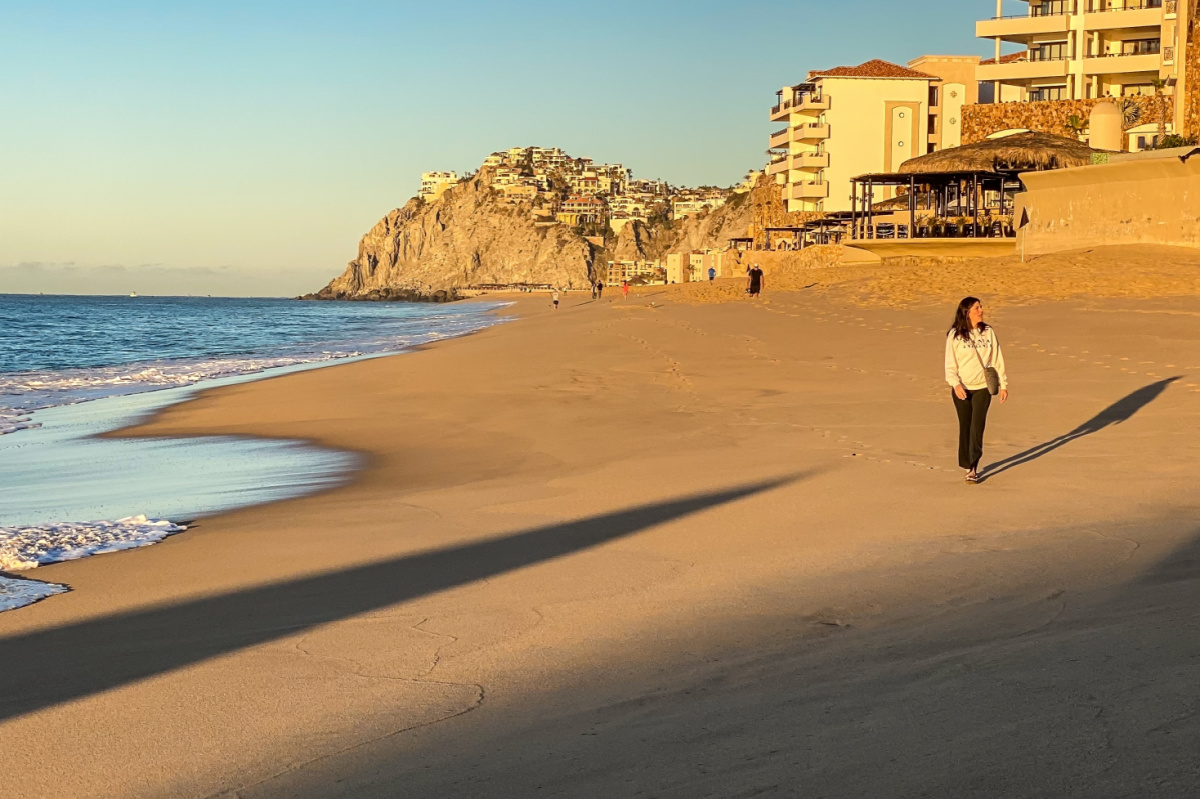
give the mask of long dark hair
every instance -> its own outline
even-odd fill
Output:
[[[970,310],[977,303],[982,303],[979,299],[972,296],[967,296],[959,303],[953,324],[950,330],[957,339],[969,340],[973,328],[970,321]],[[978,328],[980,332],[986,330],[988,326],[981,321]]]

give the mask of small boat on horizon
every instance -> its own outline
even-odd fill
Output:
[[[130,293],[129,297],[132,298],[136,298],[140,295],[135,291]]]

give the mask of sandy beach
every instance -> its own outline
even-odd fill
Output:
[[[360,454],[365,465],[348,487],[199,520],[190,531],[144,549],[40,568],[31,576],[72,586],[71,592],[0,617],[0,797],[865,797],[1061,797],[1192,796],[1199,780],[1200,568],[1194,465],[1200,445],[1200,311],[1192,254],[1174,250],[1141,256],[1157,265],[1160,283],[1120,280],[1129,253],[1075,255],[1075,272],[1002,263],[987,275],[957,264],[935,279],[902,269],[825,275],[746,301],[737,282],[699,289],[661,288],[600,300],[569,293],[556,313],[545,295],[515,295],[511,322],[404,354],[212,390],[122,434],[149,436],[233,435],[301,439]],[[958,298],[979,291],[1006,352],[1013,399],[990,415],[983,484],[967,486],[955,461],[956,420],[941,372],[943,338]]]

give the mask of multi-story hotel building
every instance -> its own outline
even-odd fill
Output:
[[[1007,0],[996,0],[995,17],[977,22],[976,36],[994,41],[996,58],[978,67],[977,80],[991,84],[990,95],[1003,98],[1012,87],[1021,90],[1029,101],[1077,100],[1154,94],[1154,80],[1165,81],[1165,94],[1183,97],[1184,61],[1190,0]],[[1022,46],[1022,55],[1003,57],[1001,51],[1005,44]],[[1176,102],[1174,129],[1180,129],[1184,104]]]
[[[788,211],[851,211],[851,178],[866,173],[894,172],[906,160],[928,152],[931,87],[941,82],[935,75],[880,60],[873,60],[857,66],[810,72],[807,81],[778,91],[779,103],[770,110],[771,122],[785,122],[787,126],[771,134],[769,144],[772,159],[767,170],[784,184],[784,197]]]
[[[909,68],[934,76],[936,80],[930,84],[927,152],[960,146],[962,142],[962,119],[964,106],[979,103],[979,94],[976,73],[980,60],[980,56],[946,55],[925,55],[908,62]]]

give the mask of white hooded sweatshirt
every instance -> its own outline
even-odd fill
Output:
[[[960,384],[973,391],[987,388],[984,366],[990,366],[996,368],[1000,381],[1001,389],[1007,389],[1007,378],[1004,360],[998,340],[992,327],[988,326],[981,332],[975,329],[968,340],[959,339],[952,330],[947,334],[945,353],[945,375],[947,383],[952,387],[956,387]]]

